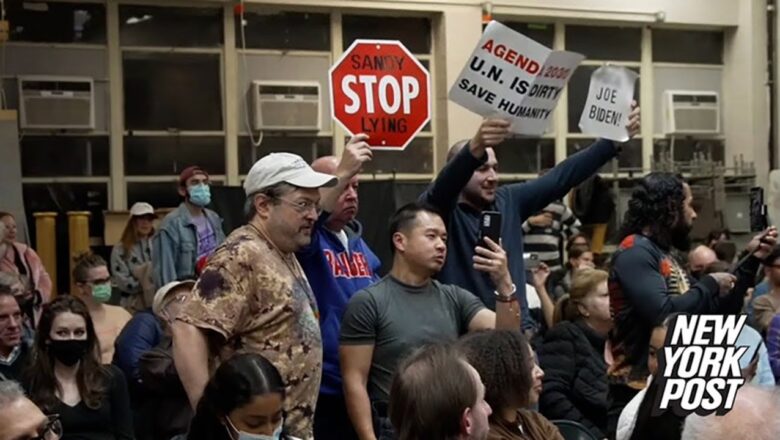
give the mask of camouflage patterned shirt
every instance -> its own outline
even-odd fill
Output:
[[[191,295],[184,305],[178,318],[197,327],[214,331],[225,338],[226,342],[219,354],[219,360],[224,360],[237,352],[252,352],[264,356],[277,367],[287,387],[285,432],[305,440],[313,437],[313,417],[320,384],[322,365],[322,347],[315,300],[304,274],[293,253],[284,257],[254,227],[247,225],[235,230],[211,257]]]

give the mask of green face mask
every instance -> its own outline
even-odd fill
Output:
[[[104,303],[110,300],[112,292],[111,283],[101,284],[93,285],[92,290],[92,295],[95,300],[100,303]]]

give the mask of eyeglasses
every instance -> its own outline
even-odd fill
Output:
[[[63,433],[62,425],[58,414],[54,414],[48,416],[45,424],[41,426],[38,430],[38,435],[29,439],[30,440],[59,440]]]
[[[298,202],[294,202],[281,198],[277,197],[276,199],[289,205],[300,214],[304,214],[310,211],[314,212],[317,216],[321,213],[321,209],[319,208],[318,203],[310,200],[303,200]]]

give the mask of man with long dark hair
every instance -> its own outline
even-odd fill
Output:
[[[688,251],[691,245],[689,234],[697,216],[692,204],[693,199],[691,189],[678,175],[667,173],[651,173],[640,181],[630,199],[621,232],[621,244],[613,257],[609,282],[611,314],[614,320],[614,329],[610,336],[612,362],[608,370],[609,393],[608,430],[612,439],[622,407],[645,385],[649,373],[647,369],[647,348],[653,326],[672,313],[681,312],[698,314],[715,313],[740,313],[744,294],[752,284],[760,262],[770,252],[776,241],[777,231],[773,227],[753,239],[747,248],[753,254],[743,262],[733,275],[728,273],[715,273],[704,276],[693,286],[685,271],[670,254],[673,249]]]

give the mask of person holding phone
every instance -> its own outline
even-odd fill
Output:
[[[391,272],[375,284],[356,293],[349,301],[341,323],[339,354],[348,413],[360,440],[391,439],[395,436],[388,417],[388,402],[392,378],[400,361],[414,350],[426,344],[451,341],[468,332],[496,328],[517,330],[520,325],[520,309],[505,252],[500,245],[488,237],[476,249],[470,267],[486,273],[496,288],[493,294],[497,305],[495,313],[488,309],[471,293],[457,286],[445,284],[433,279],[445,263],[448,252],[445,222],[434,208],[420,203],[411,203],[400,208],[391,219],[390,234],[394,254]]]
[[[496,303],[493,293],[497,286],[479,270],[469,270],[478,245],[480,212],[495,211],[502,213],[501,238],[508,257],[509,270],[512,278],[518,286],[526,286],[526,276],[523,261],[524,235],[520,226],[528,218],[556,200],[560,199],[573,188],[595,173],[619,153],[620,147],[610,140],[599,140],[586,149],[571,156],[536,180],[498,187],[498,160],[493,148],[506,140],[510,133],[510,122],[503,119],[488,118],[484,120],[472,139],[461,141],[452,146],[447,156],[447,163],[427,190],[420,196],[420,200],[433,206],[441,213],[449,233],[447,245],[452,252],[437,277],[442,283],[456,285],[476,295],[488,309],[495,309]],[[522,309],[523,330],[535,331],[538,325],[530,316],[525,294],[521,288],[518,298]],[[632,137],[640,131],[640,110],[634,102],[626,129]]]

